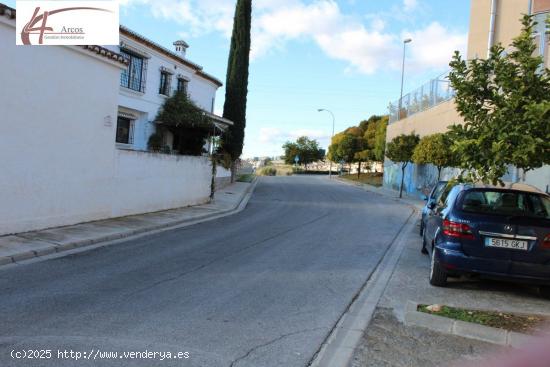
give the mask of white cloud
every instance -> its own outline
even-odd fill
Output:
[[[161,19],[172,20],[185,26],[185,32],[181,33],[185,36],[196,36],[212,32],[220,32],[229,37],[231,34],[234,9],[234,5],[231,1],[208,0],[119,0],[121,6],[145,5],[149,6],[154,17]]]
[[[380,17],[372,19],[371,23],[371,27],[374,31],[378,31],[379,32],[383,31],[386,25],[386,22]]]
[[[279,128],[267,127],[262,127],[259,132],[259,142],[266,144],[273,144],[279,147],[286,141],[293,141],[300,137],[305,136],[309,137],[309,138],[323,141],[328,140],[330,136],[328,132],[326,131],[315,129],[298,129],[290,130],[286,131]]]
[[[420,30],[404,33],[402,38],[412,38],[413,42],[410,47],[411,58],[409,67],[414,70],[431,69],[436,69],[448,66],[454,51],[458,50],[464,53],[467,47],[467,35],[465,34],[447,29],[437,22],[433,22],[425,28]]]
[[[357,17],[343,13],[335,0],[317,0],[307,3],[303,0],[255,0],[253,4],[253,20],[251,56],[253,60],[273,53],[281,52],[287,43],[296,40],[309,40],[315,43],[328,57],[349,63],[348,71],[371,74],[383,69],[398,69],[401,52],[401,42],[403,35],[411,36],[415,41],[411,48],[411,69],[421,71],[433,68],[444,68],[448,63],[453,50],[460,48],[465,49],[466,35],[452,31],[435,22],[425,28],[400,34],[388,31],[383,16],[368,15],[369,23],[367,26]],[[229,37],[231,33],[234,8],[234,1],[204,0],[122,0],[121,5],[144,4],[150,5],[152,14],[156,17],[175,21],[185,26],[184,36],[196,36],[213,32],[219,32]],[[403,0],[403,9],[410,11],[419,5],[417,0]]]
[[[284,140],[284,134],[282,130],[277,128],[266,127],[262,127],[260,130],[259,135],[259,141],[262,143],[267,143],[278,142],[282,140]]]
[[[407,11],[411,11],[415,9],[418,5],[418,1],[416,0],[403,0],[403,6],[406,12]]]

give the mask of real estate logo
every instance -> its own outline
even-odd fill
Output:
[[[16,45],[119,45],[119,8],[118,1],[44,1],[22,0],[16,2],[17,15],[16,22]]]

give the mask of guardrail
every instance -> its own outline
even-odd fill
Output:
[[[446,72],[428,82],[412,92],[404,96],[403,96],[401,104],[397,101],[389,104],[389,122],[390,124],[431,108],[454,97],[455,93],[450,84],[448,77],[448,72]],[[399,106],[401,105],[401,110],[398,114]]]

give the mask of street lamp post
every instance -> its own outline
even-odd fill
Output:
[[[412,38],[408,38],[403,41],[403,55],[402,66],[401,87],[400,97],[399,101],[398,112],[397,120],[401,120],[402,101],[403,95],[404,77],[405,65],[406,49],[406,45],[411,42],[412,42]]]
[[[335,124],[335,117],[333,113],[329,110],[325,109],[318,109],[318,112],[327,112],[331,114],[332,118],[332,128],[331,143],[334,136]],[[329,179],[331,178],[332,174],[332,162],[329,158]],[[328,155],[328,150],[327,153]],[[329,145],[330,147],[330,144]]]

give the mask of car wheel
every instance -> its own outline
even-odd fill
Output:
[[[421,253],[424,254],[428,254],[428,249],[427,251],[426,246],[425,233],[422,233],[422,246]]]
[[[445,286],[447,282],[447,273],[435,259],[435,249],[433,249],[431,255],[430,275],[429,280],[430,284],[434,286]]]
[[[542,297],[550,299],[550,286],[540,286],[539,289],[540,294]]]

